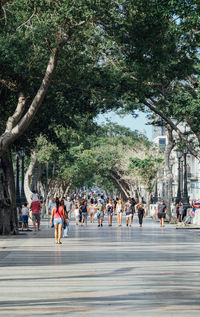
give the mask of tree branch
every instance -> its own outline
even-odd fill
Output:
[[[52,79],[53,74],[56,68],[57,60],[59,51],[59,47],[60,47],[62,43],[60,43],[60,45],[52,50],[46,70],[45,74],[40,87],[37,92],[28,110],[24,116],[21,119],[12,129],[13,130],[6,130],[2,136],[1,134],[0,141],[0,156],[6,150],[9,145],[10,144],[16,140],[29,126],[34,117],[42,102],[46,94]],[[16,117],[19,118],[20,114],[15,112],[16,113]],[[10,122],[8,129],[10,129],[11,124]],[[19,110],[20,106],[19,104],[19,108],[17,107]]]
[[[193,148],[190,143],[187,139],[187,138],[183,133],[178,127],[177,125],[173,123],[173,121],[169,118],[160,110],[159,110],[153,105],[147,101],[142,102],[151,110],[162,118],[166,123],[170,125],[173,130],[176,131],[180,138],[185,144],[192,155],[195,156],[199,161],[200,159],[200,154],[194,149]]]
[[[14,113],[11,117],[8,118],[6,126],[6,131],[4,132],[11,132],[11,131],[15,125],[19,122],[20,118],[22,117],[26,102],[27,99],[25,97],[23,92],[20,92],[19,95],[18,99],[18,103],[16,109]]]
[[[36,7],[34,7],[34,10],[32,14],[27,21],[26,21],[19,26],[17,27],[16,31],[20,30],[21,28],[31,21],[31,20],[35,15],[36,11]]]
[[[117,178],[116,175],[113,174],[115,174],[114,171],[110,170],[109,173],[112,179],[114,180],[121,190],[126,197],[126,198],[129,197],[129,196],[126,190],[122,184],[121,185],[120,179]]]

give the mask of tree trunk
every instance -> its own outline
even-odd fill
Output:
[[[29,107],[25,114],[24,113],[25,105],[27,100],[22,90],[19,94],[17,106],[13,115],[8,118],[5,131],[0,137],[0,155],[2,155],[7,149],[10,144],[11,144],[23,134],[30,125],[42,102],[47,92],[57,65],[57,61],[58,57],[59,47],[51,49],[51,54],[49,60],[42,82]],[[62,42],[60,45],[61,46]]]
[[[147,190],[146,195],[146,215],[149,216],[150,214],[150,204],[151,200],[150,202],[151,195]]]
[[[120,175],[119,175],[114,171],[110,170],[109,173],[110,173],[110,177],[112,178],[119,189],[121,193],[124,200],[125,200],[129,197],[129,193],[130,191],[129,186],[127,182],[121,178],[120,179]]]
[[[172,189],[173,177],[170,164],[170,158],[171,152],[175,144],[173,137],[172,130],[170,126],[167,126],[167,128],[168,144],[166,145],[165,154],[164,152],[165,158],[165,187],[166,199],[165,197],[167,208],[167,213],[170,221],[172,215],[171,213],[172,197]]]
[[[73,182],[72,179],[69,181],[69,183],[66,188],[64,194],[64,196],[67,196],[70,188]]]
[[[15,194],[14,175],[13,171],[12,160],[10,152],[6,151],[0,158],[0,234],[2,235],[13,233],[17,233],[17,218],[16,201]]]
[[[25,175],[24,184],[24,190],[27,202],[29,203],[27,204],[31,204],[32,200],[31,199],[32,192],[30,188],[30,185],[33,173],[37,160],[34,152],[31,153],[31,158],[30,163]]]
[[[39,193],[38,182],[40,179],[44,169],[44,165],[43,164],[39,164],[39,165],[36,170],[32,177],[31,188],[32,192],[34,190]]]
[[[42,209],[41,212],[43,218],[45,214],[48,214],[48,210],[47,206],[46,202],[47,204],[48,191],[49,187],[48,184],[45,184],[44,188],[43,199]]]

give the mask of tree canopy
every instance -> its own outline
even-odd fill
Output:
[[[63,147],[59,148],[52,144],[50,144],[41,137],[38,140],[38,144],[36,149],[36,156],[39,163],[48,163],[48,169],[52,170],[54,167],[54,176],[50,171],[49,175],[54,181],[52,184],[55,188],[55,182],[59,185],[69,189],[69,183],[71,189],[81,188],[85,186],[91,186],[93,183],[108,191],[113,187],[121,194],[124,199],[130,196],[135,196],[136,191],[139,197],[140,196],[151,187],[151,194],[154,182],[156,178],[156,173],[162,166],[162,154],[144,136],[135,131],[131,131],[127,128],[109,123],[103,127],[96,127],[93,133],[80,135],[75,131],[71,130],[70,137],[67,142],[67,146],[65,149],[65,135],[69,136],[69,131],[63,128],[62,132],[59,131],[63,138]],[[143,169],[143,178],[140,169],[130,167],[134,160],[137,161],[149,162],[147,167],[148,173]],[[55,194],[52,188],[51,195]],[[63,193],[66,191],[63,187]],[[149,153],[152,153],[150,157]]]
[[[87,1],[79,0],[72,3],[64,0],[59,1],[39,0],[30,1],[20,0],[2,0],[0,7],[0,102],[1,106],[0,121],[0,171],[3,175],[0,182],[1,203],[6,212],[14,208],[14,194],[10,198],[9,194],[13,189],[8,189],[8,173],[6,164],[11,148],[16,150],[23,147],[28,151],[34,150],[37,146],[42,146],[47,150],[45,155],[39,152],[41,163],[46,160],[51,166],[51,152],[55,157],[52,172],[59,166],[56,172],[70,182],[72,174],[74,186],[94,178],[99,181],[105,179],[108,185],[114,184],[121,188],[125,196],[132,192],[136,182],[128,173],[129,159],[134,158],[134,147],[137,141],[130,132],[114,127],[105,133],[94,127],[93,118],[100,112],[104,112],[110,108],[134,114],[136,109],[144,111],[149,110],[162,118],[179,136],[193,155],[200,158],[199,149],[200,136],[198,127],[199,117],[198,105],[199,101],[199,5],[196,0],[180,1],[139,0],[127,1],[123,0],[115,1]],[[146,160],[145,151],[138,147],[140,154],[139,160]],[[151,147],[143,138],[141,144],[151,153]],[[6,224],[7,228],[14,218],[9,216]],[[121,152],[127,152],[126,160],[122,160]],[[186,124],[186,132],[181,128]]]
[[[121,76],[121,94],[124,99],[124,104],[123,111],[133,112],[137,107],[143,110],[148,109],[158,116],[178,134],[181,140],[185,143],[192,154],[199,158],[199,143],[200,139],[198,123],[199,121],[199,113],[198,109],[199,99],[199,44],[200,36],[199,27],[200,21],[199,17],[200,9],[199,5],[196,0],[186,1],[137,1],[124,2],[120,8],[121,12],[121,19],[110,26],[110,34],[114,37],[117,48],[113,57],[116,68]],[[184,133],[183,125],[187,125],[187,134]]]

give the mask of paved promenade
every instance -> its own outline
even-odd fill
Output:
[[[135,222],[132,228],[114,226],[110,228],[106,222],[103,228],[97,228],[96,224],[89,224],[88,228],[71,226],[70,238],[63,239],[63,245],[54,245],[53,230],[48,228],[47,220],[43,222],[41,232],[37,233],[32,232],[21,234],[16,237],[0,237],[0,316],[82,316],[86,317],[95,316],[150,316],[155,317],[172,316],[200,316],[200,232],[196,230],[177,230],[169,226],[160,229],[158,222],[149,219],[145,219],[143,228],[139,228]]]

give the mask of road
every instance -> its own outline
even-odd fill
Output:
[[[87,228],[75,226],[73,221],[70,228],[70,237],[63,239],[63,245],[55,245],[53,237],[53,229],[48,228],[48,221],[43,221],[41,231],[36,233],[32,232],[24,233],[14,237],[0,237],[0,316],[82,316],[86,317],[95,316],[160,316],[189,316],[200,316],[200,234],[198,230],[192,230],[176,229],[169,225],[164,228],[160,228],[158,223],[150,219],[145,219],[143,228],[139,228],[136,219],[132,228],[118,227],[115,222],[113,227],[108,227],[106,222],[103,228],[97,228],[97,224],[89,224]]]

